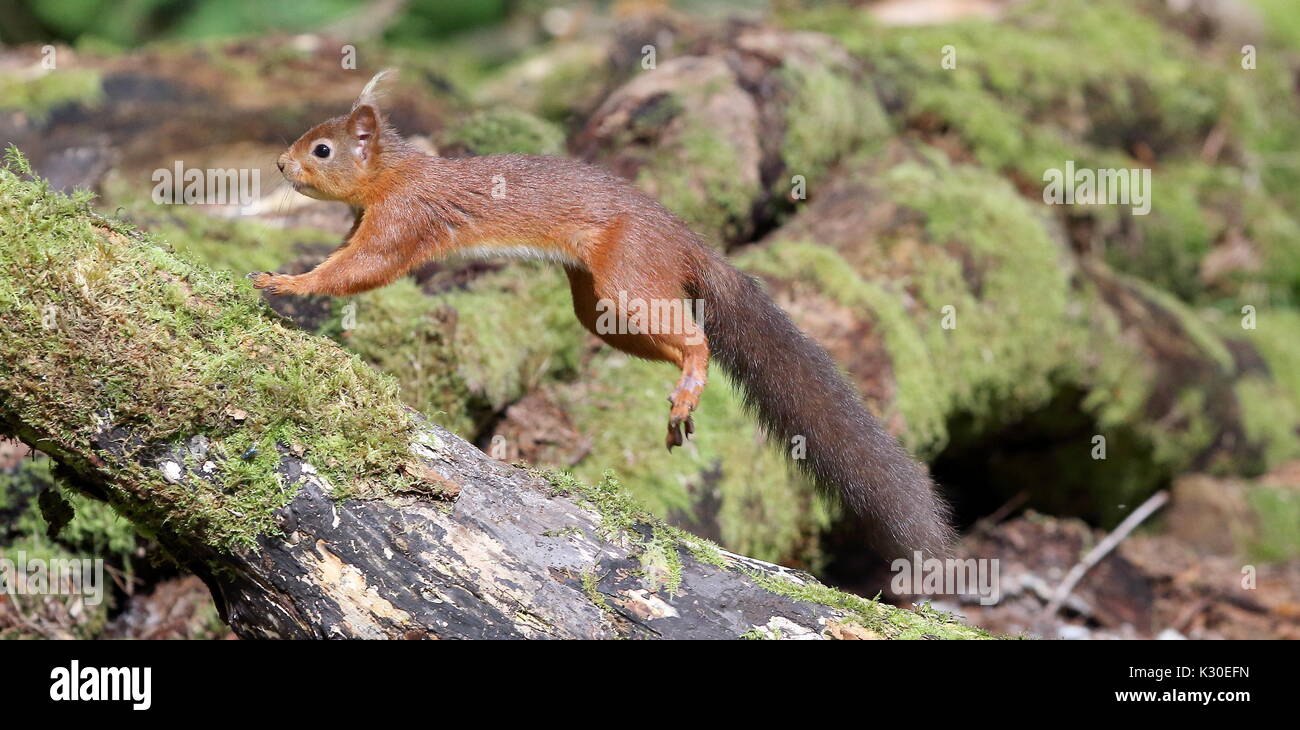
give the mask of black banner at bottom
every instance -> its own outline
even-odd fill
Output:
[[[193,718],[215,710],[234,722],[246,711],[249,719],[335,717],[336,712],[381,703],[387,711],[424,712],[432,705],[461,704],[465,712],[498,722],[503,713],[552,717],[568,704],[577,722],[598,717],[589,713],[606,707],[661,724],[677,705],[698,719],[700,702],[725,721],[781,704],[789,708],[829,706],[869,723],[883,709],[940,714],[980,711],[1018,715],[1023,702],[1065,718],[1092,714],[1145,715],[1250,713],[1289,705],[1296,691],[1282,689],[1288,646],[1280,642],[879,642],[776,645],[769,642],[591,642],[6,642],[0,645],[0,680],[6,708],[52,719],[74,714]]]

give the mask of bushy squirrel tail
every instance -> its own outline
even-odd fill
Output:
[[[773,442],[789,456],[796,455],[794,438],[803,436],[804,458],[791,458],[823,490],[836,492],[865,525],[871,546],[887,557],[909,557],[916,549],[931,557],[945,554],[954,536],[948,522],[949,511],[923,467],[873,417],[827,353],[799,329],[754,280],[711,252],[700,261],[691,295],[704,302],[700,318],[714,358],[741,388],[746,405],[757,415]]]

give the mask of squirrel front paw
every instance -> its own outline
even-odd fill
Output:
[[[265,272],[252,272],[246,276],[253,281],[254,288],[266,290],[269,294],[276,295],[294,293],[293,284],[294,276]]]

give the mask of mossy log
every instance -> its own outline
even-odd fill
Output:
[[[440,638],[899,638],[984,636],[936,612],[897,609],[826,588],[805,574],[724,552],[706,541],[670,527],[638,507],[611,476],[593,487],[562,473],[544,473],[501,463],[401,404],[396,384],[329,341],[295,329],[275,316],[241,279],[191,264],[145,234],[90,213],[86,198],[70,199],[31,179],[25,161],[14,152],[0,171],[0,429],[52,457],[64,486],[108,503],[208,584],[225,619],[241,637]]]
[[[581,493],[561,494],[544,476],[489,459],[472,445],[431,423],[420,423],[409,469],[427,469],[423,477],[440,483],[441,495],[336,500],[309,460],[285,453],[277,470],[279,480],[297,490],[291,502],[273,513],[281,532],[257,537],[256,544],[226,553],[187,541],[163,540],[170,553],[203,577],[228,623],[244,638],[738,638],[753,630],[805,637],[868,630],[848,618],[850,612],[768,591],[753,576],[773,581],[812,581],[779,566],[717,552],[717,566],[706,553],[694,554],[689,536],[654,548],[636,534],[654,535],[653,525],[637,524],[629,535],[609,530],[605,514],[582,503]],[[138,467],[164,479],[187,455],[168,450],[136,455]],[[93,467],[74,473],[74,483],[118,489]],[[673,550],[679,565],[667,557],[657,579],[646,566],[648,550]],[[90,446],[84,454],[62,456],[62,464],[113,457]]]

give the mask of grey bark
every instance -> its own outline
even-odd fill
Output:
[[[421,425],[427,444],[414,447],[419,462],[446,481],[447,500],[420,495],[393,498],[334,500],[328,485],[308,462],[286,452],[279,467],[287,483],[300,485],[295,499],[276,514],[284,535],[259,537],[258,549],[228,554],[203,553],[192,544],[168,545],[171,552],[201,575],[211,588],[224,617],[242,638],[623,638],[734,639],[757,627],[783,638],[820,637],[845,614],[841,611],[767,591],[753,582],[753,573],[811,582],[806,574],[754,559],[723,553],[731,564],[726,569],[698,561],[687,548],[678,549],[682,564],[680,588],[672,594],[644,578],[634,543],[603,535],[600,515],[569,496],[556,495],[548,480],[526,470],[496,461],[452,433],[427,422]],[[181,456],[167,453],[151,457],[150,468],[165,470]]]

